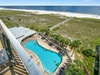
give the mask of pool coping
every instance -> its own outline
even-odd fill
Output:
[[[53,74],[57,69],[62,62],[63,57],[62,59],[63,56],[62,55],[58,53],[53,51],[46,48],[45,47],[46,50],[57,54],[61,59],[60,63],[59,64],[52,73],[50,73],[47,71],[46,71],[42,62],[36,53],[30,49],[26,48],[26,45],[24,43],[24,47],[29,50],[33,52],[39,59],[41,62],[43,66],[43,68],[47,73],[48,74]],[[30,40],[25,43],[32,41],[36,41],[36,42],[40,47],[45,48],[39,44],[37,40]]]
[[[28,38],[21,43],[22,45],[29,55],[33,57],[34,58],[32,58],[34,62],[36,62],[36,63],[43,75],[55,75],[59,72],[60,66],[61,68],[64,64],[64,63],[68,62],[66,60],[69,58],[66,56],[62,56],[62,61],[55,71],[53,72],[55,73],[50,74],[45,71],[41,61],[37,55],[33,52],[30,50],[25,48],[25,43],[31,40],[37,40],[38,44],[43,47],[57,53],[58,53],[60,52],[56,49],[53,49],[52,47],[48,45],[46,41],[41,39],[41,36],[39,36],[36,34],[32,36],[33,37]],[[49,47],[46,48],[46,46],[44,47],[43,43],[40,42],[40,40],[49,46]],[[36,60],[37,60],[39,61],[35,61]],[[38,37],[38,38],[37,39],[37,37]]]

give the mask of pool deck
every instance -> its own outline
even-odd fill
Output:
[[[58,68],[57,69],[53,74],[48,74],[44,69],[40,60],[36,54],[30,50],[26,49],[25,46],[24,46],[27,41],[31,40],[35,40],[42,46],[47,49],[58,53],[59,52],[56,48],[49,46],[46,40],[45,39],[41,39],[42,37],[40,35],[37,34],[33,35],[33,36],[28,38],[21,43],[23,47],[24,47],[26,51],[32,58],[35,62],[42,73],[44,75],[58,75],[60,68],[64,66],[66,62],[67,63],[68,63],[67,59],[68,61],[68,57],[66,56],[62,56],[62,61]]]

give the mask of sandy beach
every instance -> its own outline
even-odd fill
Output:
[[[33,10],[19,9],[12,9],[0,8],[0,10],[9,10],[22,11],[29,12],[37,14],[56,14],[65,16],[70,17],[83,18],[87,18],[100,19],[100,15],[96,15],[88,14],[74,13],[68,12],[60,12],[52,11],[38,10]]]

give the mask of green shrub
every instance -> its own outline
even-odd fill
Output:
[[[82,53],[86,56],[89,57],[89,56],[96,57],[96,53],[91,49],[86,49],[85,51],[84,49]]]
[[[77,65],[70,63],[72,64],[69,64],[68,68],[64,71],[64,75],[86,75],[84,71],[78,67],[77,66]]]

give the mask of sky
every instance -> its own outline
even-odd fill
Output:
[[[0,6],[5,5],[6,6],[10,5],[8,6],[15,5],[13,6],[22,5],[22,6],[26,5],[31,6],[29,5],[34,6],[100,6],[100,0],[0,0]]]

